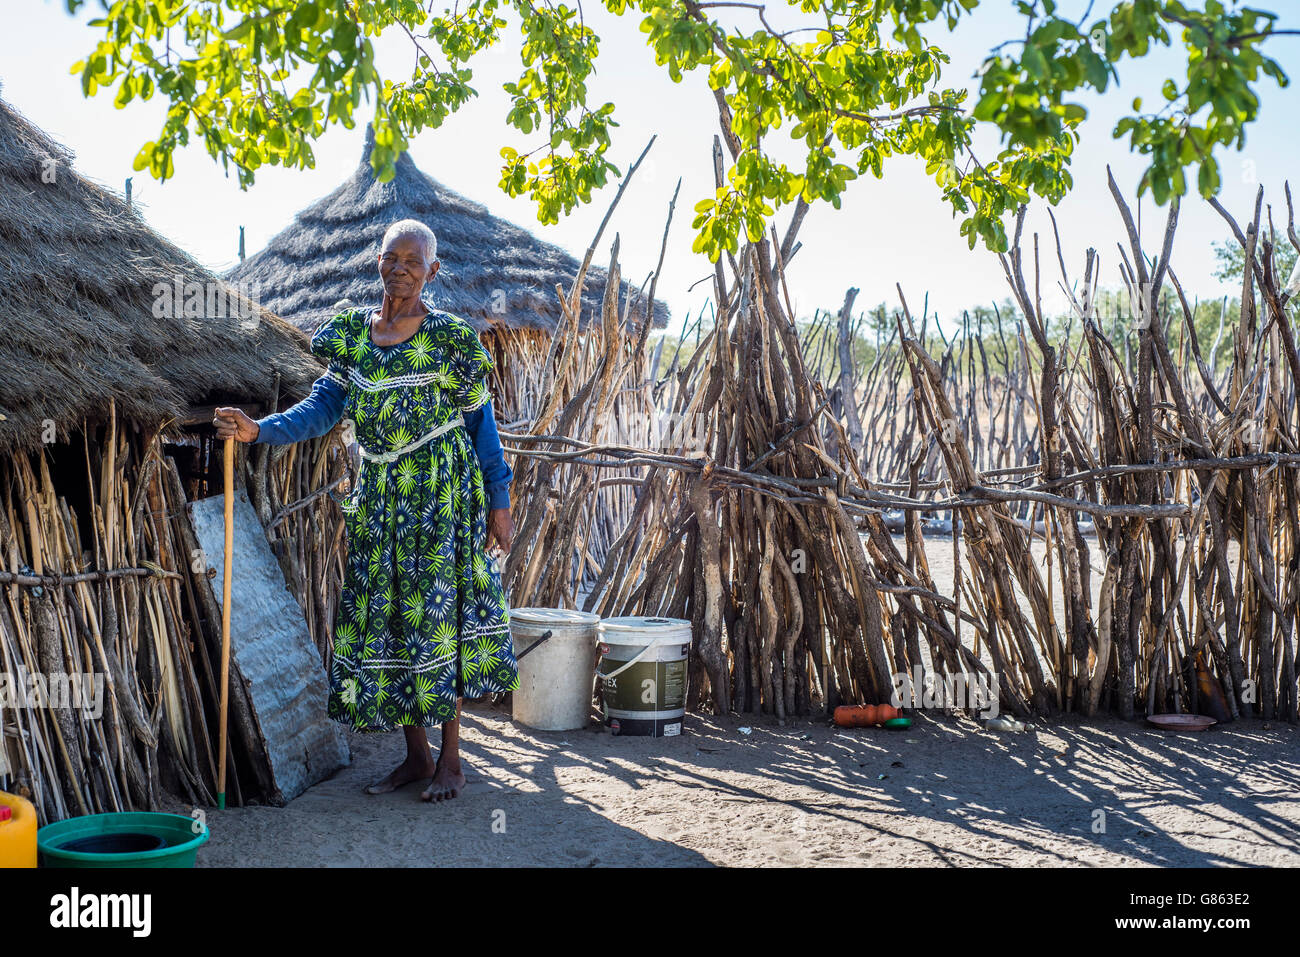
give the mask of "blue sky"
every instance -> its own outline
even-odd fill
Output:
[[[336,187],[357,166],[363,130],[331,129],[316,147],[317,167],[307,172],[264,167],[253,187],[244,192],[196,143],[176,157],[176,177],[162,184],[130,168],[139,146],[155,135],[165,108],[160,98],[117,111],[106,93],[86,101],[69,67],[94,47],[96,32],[66,13],[62,0],[5,0],[10,27],[0,38],[1,96],[75,152],[79,171],[118,190],[133,175],[133,193],[151,224],[209,266],[222,269],[236,262],[239,226],[245,226],[249,254],[261,248],[297,211]],[[671,306],[675,326],[704,307],[709,291],[710,263],[690,251],[692,207],[712,192],[711,145],[718,119],[702,71],[675,85],[655,63],[633,16],[616,18],[598,4],[587,4],[585,18],[602,38],[599,72],[589,88],[594,97],[616,103],[612,160],[624,169],[655,134],[651,157],[630,186],[594,261],[604,265],[615,230],[620,234],[622,273],[636,283],[654,269],[673,185],[681,175],[682,187],[657,294]],[[803,248],[790,265],[790,293],[800,316],[840,306],[847,286],[859,287],[858,306],[897,305],[896,283],[900,283],[914,312],[925,298],[943,319],[1008,295],[997,258],[979,248],[970,252],[937,188],[913,158],[897,157],[885,166],[885,179],[861,178],[850,184],[839,210],[815,205],[800,232]],[[616,187],[610,186],[554,227],[539,225],[528,199],[510,199],[498,187],[501,146],[530,149],[537,144],[504,124],[508,101],[500,83],[518,77],[518,35],[507,30],[506,40],[474,63],[477,97],[439,128],[414,140],[411,156],[420,168],[453,189],[580,257],[590,241]],[[1055,210],[1069,269],[1081,277],[1084,252],[1091,245],[1101,253],[1103,285],[1118,284],[1116,241],[1123,239],[1122,226],[1106,184],[1106,164],[1131,197],[1144,164],[1110,133],[1135,96],[1157,97],[1160,84],[1177,67],[1177,52],[1162,49],[1141,62],[1123,61],[1120,87],[1081,99],[1090,112],[1073,164],[1075,190]],[[1261,119],[1249,131],[1243,152],[1223,155],[1222,203],[1244,223],[1261,182],[1279,228],[1285,223],[1284,177],[1295,176],[1300,92],[1263,81]],[[991,45],[1023,34],[1023,19],[1004,0],[988,0],[950,37],[937,27],[929,36],[952,56],[944,82],[967,84]],[[1211,242],[1226,236],[1221,219],[1195,196],[1182,211],[1172,265],[1188,291],[1205,299],[1233,292],[1214,279]],[[1045,203],[1032,204],[1026,231],[1039,230],[1045,255],[1044,298],[1049,307],[1061,301],[1054,288],[1059,276]],[[380,67],[395,76],[408,70],[411,58],[406,37],[385,37],[380,43]],[[1300,37],[1280,37],[1267,48],[1294,79],[1300,65]],[[1155,253],[1166,213],[1147,197],[1140,205],[1143,234]],[[1300,26],[1291,4],[1260,4],[1283,13],[1282,27]],[[984,157],[995,152],[996,142],[991,137],[975,144]]]

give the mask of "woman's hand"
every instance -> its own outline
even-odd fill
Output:
[[[488,521],[488,533],[489,545],[494,539],[504,553],[508,554],[512,545],[515,529],[509,507],[490,510]]]
[[[256,441],[261,429],[258,424],[241,410],[235,407],[220,407],[216,409],[213,421],[218,437],[222,439],[233,438],[240,442],[249,443]]]

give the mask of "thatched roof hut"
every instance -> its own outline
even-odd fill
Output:
[[[305,396],[320,368],[307,351],[305,335],[246,299],[150,228],[124,199],[79,175],[72,167],[73,154],[0,100],[0,312],[12,333],[0,347],[0,450],[36,446],[49,439],[47,422],[53,422],[61,440],[85,422],[105,421],[112,399],[121,418],[151,425],[182,417],[194,406],[251,398],[269,401],[277,372],[284,399]]]
[[[378,301],[376,260],[384,231],[395,221],[411,217],[425,223],[436,232],[442,267],[429,294],[437,306],[464,318],[482,332],[503,326],[553,332],[561,315],[555,292],[557,282],[567,290],[581,265],[571,254],[488,212],[486,207],[458,194],[419,170],[407,153],[397,160],[395,177],[387,183],[376,180],[369,163],[374,131],[368,128],[360,162],[350,178],[330,194],[306,208],[262,250],[228,272],[230,280],[251,283],[262,305],[309,333],[337,312],[336,305],[344,300],[360,305]],[[606,273],[593,265],[588,271],[584,290],[583,323],[598,310]],[[669,316],[666,305],[655,302],[655,326],[665,326]],[[636,290],[623,281],[623,294],[636,296]]]
[[[221,489],[223,447],[211,425],[211,405],[233,403],[254,414],[305,396],[321,370],[302,331],[270,314],[150,229],[126,200],[76,174],[69,152],[0,100],[0,312],[7,334],[0,348],[0,578],[10,600],[0,604],[0,679],[42,674],[42,687],[67,689],[70,675],[105,680],[113,691],[98,713],[0,699],[0,788],[31,798],[43,823],[84,813],[159,808],[165,791],[192,805],[212,805],[217,788],[216,725],[222,611],[191,518],[194,499]],[[341,513],[323,491],[346,477],[346,452],[333,435],[290,446],[235,447],[240,493],[255,509],[319,652],[331,621],[340,566]],[[231,658],[229,788],[234,804],[277,799],[270,741],[246,676]]]
[[[523,350],[543,352],[562,315],[555,291],[558,283],[567,292],[581,264],[571,254],[488,212],[486,207],[458,194],[419,170],[406,153],[397,161],[395,177],[386,183],[376,180],[369,163],[374,131],[368,128],[360,162],[350,178],[330,194],[306,208],[262,250],[226,273],[228,280],[247,285],[262,305],[309,333],[340,310],[342,305],[378,304],[379,294],[376,260],[384,231],[395,221],[411,217],[425,223],[436,232],[442,267],[427,294],[436,306],[466,319],[479,330],[484,343],[500,363]],[[583,324],[598,313],[607,278],[604,270],[592,265],[586,274],[581,320]],[[502,380],[500,386],[507,416],[524,412],[515,384]],[[634,301],[629,317],[644,315],[636,287],[623,280],[620,292]],[[655,301],[654,326],[665,326],[670,315],[665,303]]]

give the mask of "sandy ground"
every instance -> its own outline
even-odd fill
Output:
[[[486,704],[467,709],[462,737],[469,784],[458,800],[433,806],[418,801],[419,785],[374,798],[360,790],[401,760],[400,735],[352,736],[354,763],[282,808],[247,808],[208,813],[212,839],[199,853],[200,866],[371,866],[526,865],[560,866],[989,865],[1300,865],[1300,730],[1286,725],[1244,721],[1198,734],[1168,734],[1142,724],[1067,721],[1018,733],[988,734],[968,719],[922,714],[909,730],[839,729],[801,719],[782,727],[769,718],[687,716],[685,735],[661,739],[613,737],[594,722],[588,730],[558,733],[530,731]]]

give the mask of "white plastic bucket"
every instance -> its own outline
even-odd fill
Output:
[[[538,608],[511,608],[510,627],[519,670],[519,688],[513,693],[513,718],[523,724],[540,730],[555,731],[574,730],[587,726],[591,711],[592,673],[599,615],[564,609]],[[532,647],[544,639],[544,645]]]

